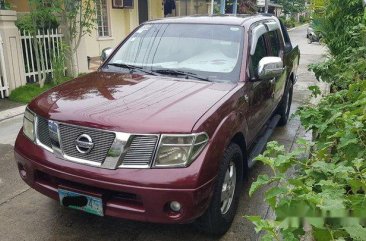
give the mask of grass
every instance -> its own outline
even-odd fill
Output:
[[[38,83],[31,83],[27,84],[24,86],[19,87],[12,91],[9,97],[10,100],[17,102],[24,103],[28,103],[33,99],[42,93],[54,87],[63,82],[64,82],[71,79],[70,78],[66,78],[56,84],[55,82],[46,83],[41,89]]]

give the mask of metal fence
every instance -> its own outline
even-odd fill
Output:
[[[37,36],[35,36],[40,43],[39,53],[44,59],[45,72],[50,76],[52,76],[53,69],[52,66],[52,61],[55,56],[59,56],[61,48],[63,35],[58,29],[50,29],[46,30],[38,30]],[[21,38],[25,68],[25,73],[26,79],[28,83],[36,82],[38,79],[38,73],[36,55],[34,45],[34,36],[32,36],[30,32],[26,31],[20,31]]]
[[[0,98],[3,98],[8,97],[9,93],[9,88],[6,71],[5,66],[4,51],[3,46],[3,42],[0,35]]]

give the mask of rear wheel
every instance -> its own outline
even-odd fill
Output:
[[[286,89],[286,91],[282,98],[282,99],[277,112],[281,117],[278,123],[278,126],[284,126],[287,124],[289,117],[292,102],[293,88],[293,84],[291,80],[290,80]]]
[[[209,207],[206,211],[205,214],[196,221],[198,228],[210,234],[217,235],[224,235],[230,227],[235,216],[238,204],[240,192],[242,187],[243,177],[243,155],[241,149],[237,144],[233,143],[232,142],[226,150],[223,158],[220,164],[217,180],[212,199]]]

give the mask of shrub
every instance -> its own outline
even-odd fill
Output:
[[[46,15],[48,16],[37,16],[36,19],[36,28],[35,30],[42,29],[55,29],[59,27],[59,23],[56,17],[51,15]],[[34,26],[32,20],[31,15],[27,14],[18,18],[18,19],[15,24],[20,31],[25,31],[23,30],[30,31],[34,31]]]
[[[286,27],[288,28],[292,28],[296,26],[296,20],[293,18],[285,19],[283,16],[281,19]]]
[[[359,47],[359,43],[357,39],[354,38],[354,28],[358,26],[362,21],[364,13],[364,9],[361,0],[329,0],[324,9],[323,13],[320,15],[315,15],[313,20],[319,23],[315,26],[317,31],[321,32],[322,36],[323,42],[326,43],[330,51],[331,55],[335,56],[341,54],[348,48],[355,48]]]
[[[56,55],[54,55],[52,60],[53,74],[53,82],[56,84],[63,82],[64,79],[69,77],[65,77],[65,62],[66,60],[65,55],[65,51],[68,47],[64,44],[62,44],[61,47]]]
[[[313,131],[314,143],[300,142],[300,148],[292,153],[286,153],[284,147],[272,142],[268,144],[268,149],[257,159],[269,166],[273,172],[273,176],[260,175],[250,190],[250,194],[263,186],[277,181],[277,186],[270,188],[265,194],[266,200],[276,213],[276,221],[263,220],[258,217],[248,217],[256,226],[257,231],[266,230],[263,240],[300,240],[304,234],[304,225],[311,227],[311,232],[306,233],[316,240],[366,240],[365,216],[366,204],[366,66],[366,9],[364,20],[361,16],[365,14],[360,1],[352,0],[329,0],[324,8],[325,16],[321,17],[317,28],[322,31],[331,54],[325,62],[310,66],[318,79],[331,83],[332,93],[327,96],[316,106],[303,106],[297,113],[305,129]],[[308,89],[313,90],[313,95],[318,95],[320,90],[313,86]],[[300,159],[308,150],[311,156]]]
[[[307,16],[300,16],[299,19],[300,23],[305,23],[310,22],[310,18]]]
[[[4,1],[1,5],[0,3],[0,9],[6,10],[10,10],[12,6],[11,5],[8,1]]]

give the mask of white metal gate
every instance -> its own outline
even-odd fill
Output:
[[[63,34],[57,29],[51,29],[49,30],[38,30],[36,37],[41,43],[42,47],[40,49],[40,55],[44,55],[43,56],[45,63],[45,73],[52,74],[53,70],[52,65],[52,61],[53,57],[60,55],[60,51],[63,37]],[[20,31],[21,39],[24,58],[25,68],[25,74],[27,82],[30,83],[36,82],[38,78],[38,71],[37,67],[35,54],[35,50],[33,46],[33,38],[29,31]]]
[[[0,99],[3,98],[8,97],[9,95],[9,88],[6,71],[5,66],[4,51],[3,46],[3,42],[1,36],[0,37]]]

